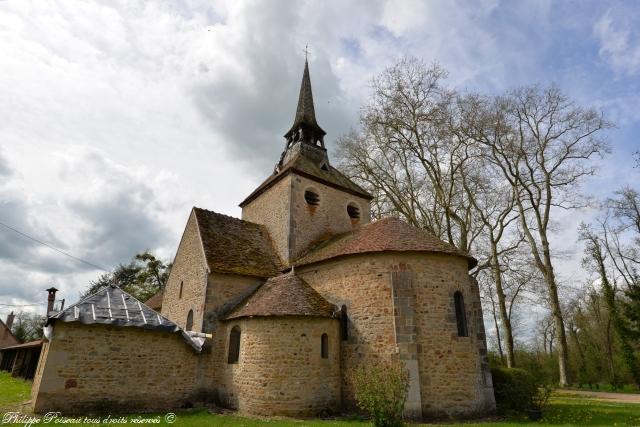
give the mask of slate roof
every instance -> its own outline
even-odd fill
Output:
[[[260,277],[271,277],[279,274],[280,268],[277,254],[274,249],[268,232],[264,226],[199,208],[194,207],[197,222],[208,268],[211,271]]]
[[[409,251],[442,253],[460,256],[468,260],[469,268],[474,268],[478,261],[467,253],[443,241],[431,233],[412,226],[397,218],[385,218],[361,226],[349,232],[334,236],[315,246],[308,252],[296,261],[294,265],[305,265],[337,257],[354,254],[391,251],[396,252],[404,252]]]
[[[336,307],[326,300],[302,279],[293,273],[286,273],[268,280],[246,299],[238,304],[225,318],[229,320],[245,317],[294,316],[327,317],[335,317]]]
[[[374,197],[352,181],[335,168],[329,165],[326,166],[327,170],[321,168],[319,164],[303,154],[298,154],[295,158],[288,162],[284,166],[279,172],[275,172],[270,176],[255,190],[246,198],[238,206],[243,207],[286,176],[292,172],[315,181],[347,192],[366,199],[370,200]]]
[[[47,318],[45,326],[51,325],[58,321],[67,322],[78,322],[84,324],[101,324],[125,327],[135,327],[144,329],[180,333],[184,340],[197,351],[201,351],[201,345],[184,331],[179,326],[144,304],[115,285],[109,285],[101,288],[93,294]]]
[[[326,133],[318,124],[316,119],[312,93],[312,89],[310,79],[309,69],[307,60],[305,60],[305,66],[299,94],[299,98],[293,125],[290,129],[284,136],[289,137],[300,125],[304,124],[311,127],[316,132],[324,136]]]

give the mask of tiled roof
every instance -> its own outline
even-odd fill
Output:
[[[279,274],[279,262],[268,233],[264,226],[206,210],[194,207],[197,222],[208,267],[211,271],[261,277],[271,277]]]
[[[292,273],[287,273],[268,280],[246,299],[233,309],[226,319],[234,319],[243,317],[290,316],[334,317],[337,309],[299,277]]]
[[[24,343],[1,348],[0,350],[4,350],[23,349],[41,347],[44,340],[40,339],[38,340],[31,341]]]
[[[154,310],[158,311],[162,308],[163,296],[164,290],[160,290],[150,298],[144,303],[146,305]]]
[[[451,254],[466,258],[469,264],[469,268],[473,268],[477,264],[476,260],[467,253],[441,240],[430,232],[412,226],[403,221],[396,218],[385,218],[359,227],[349,232],[332,237],[314,247],[297,261],[294,265],[305,265],[341,256],[354,254],[391,251],[396,252],[416,251]]]
[[[292,172],[312,180],[322,183],[331,187],[343,190],[355,195],[371,200],[373,197],[363,189],[348,178],[335,168],[326,164],[326,170],[307,156],[299,154],[296,157],[284,165],[283,169],[268,178],[242,202],[240,203],[240,207],[244,206],[254,199],[263,192]]]
[[[45,326],[53,325],[56,321],[69,322],[78,322],[84,324],[103,324],[124,327],[133,327],[170,332],[180,333],[185,341],[199,352],[202,346],[179,327],[179,326],[144,304],[115,285],[109,285],[101,288],[95,293],[84,298],[78,302],[47,318]]]
[[[0,322],[0,349],[5,347],[14,345],[19,343],[19,340],[15,337],[11,331],[1,319]]]

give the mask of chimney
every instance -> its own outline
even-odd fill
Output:
[[[7,317],[6,323],[5,323],[7,328],[8,328],[10,331],[15,317],[13,310]]]
[[[52,288],[47,289],[48,293],[47,308],[47,316],[49,316],[54,310],[55,295],[58,290],[54,287],[50,287]]]

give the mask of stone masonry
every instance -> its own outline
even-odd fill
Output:
[[[481,311],[477,310],[479,299],[479,290],[467,273],[467,261],[462,258],[436,254],[387,253],[353,256],[298,268],[298,273],[327,300],[339,306],[346,305],[349,318],[349,339],[342,342],[342,402],[353,407],[354,401],[351,374],[362,364],[373,363],[380,358],[391,358],[399,354],[411,372],[419,371],[419,378],[413,375],[410,404],[415,405],[420,399],[422,416],[466,416],[489,412],[494,408],[492,385],[488,382],[484,333],[477,328],[482,322]],[[452,294],[457,290],[462,291],[465,299],[469,331],[469,337],[458,337]],[[415,415],[416,407],[411,405],[407,410]]]
[[[200,370],[196,353],[175,333],[151,331],[130,327],[119,327],[58,322],[55,327],[53,341],[45,344],[32,389],[34,411],[40,413],[51,410],[58,411],[62,408],[66,414],[85,414],[90,412],[109,413],[141,410],[163,410],[181,407],[195,396]]]
[[[240,358],[237,364],[228,364],[219,383],[222,400],[228,405],[244,413],[266,415],[309,416],[340,410],[340,353],[339,324],[336,319],[324,319],[297,317],[286,318],[251,318],[227,322],[227,333],[237,324],[242,332]],[[329,337],[328,358],[321,358],[321,336],[326,333]],[[227,351],[229,343],[227,339],[225,347]]]
[[[193,210],[189,217],[181,240],[178,249],[179,256],[176,256],[165,289],[161,314],[182,327],[185,327],[189,310],[193,310],[193,330],[201,331],[204,314],[207,280],[207,269],[202,245],[197,228],[197,222]]]

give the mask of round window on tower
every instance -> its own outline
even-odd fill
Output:
[[[318,206],[320,202],[320,198],[318,194],[315,190],[311,189],[307,189],[304,194],[304,196],[306,203],[310,206]]]
[[[348,214],[351,219],[356,221],[360,219],[360,209],[358,205],[352,202],[347,205],[347,212]]]

